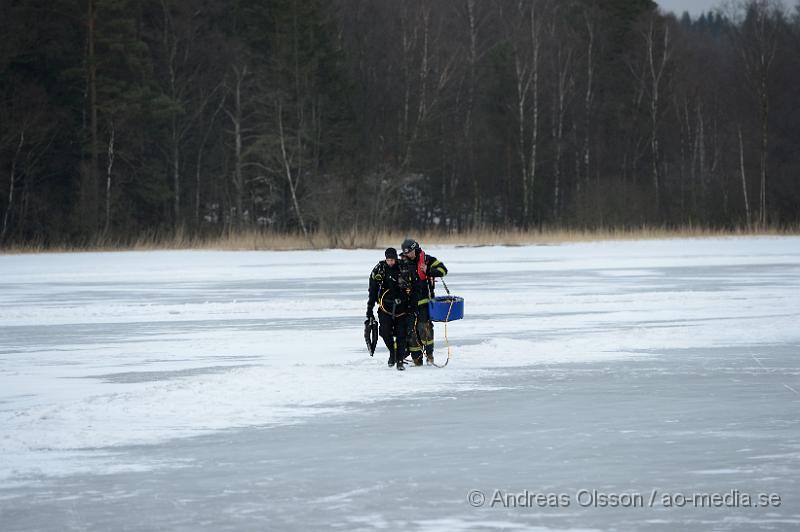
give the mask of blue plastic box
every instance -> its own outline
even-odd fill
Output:
[[[447,322],[462,319],[464,314],[464,299],[460,296],[436,296],[433,301],[429,302],[429,311],[431,320],[437,322]]]

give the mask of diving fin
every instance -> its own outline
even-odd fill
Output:
[[[373,356],[377,344],[378,330],[378,325],[376,321],[373,317],[367,318],[364,323],[364,336],[365,340],[370,356]]]
[[[375,351],[378,342],[379,334],[379,326],[377,320],[371,319],[371,331],[370,348],[370,352],[372,355]]]

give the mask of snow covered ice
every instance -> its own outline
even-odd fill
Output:
[[[450,290],[465,298],[465,319],[447,326],[453,357],[447,369],[411,368],[403,374],[387,367],[383,344],[370,359],[362,338],[368,274],[383,250],[268,252],[191,251],[14,255],[0,256],[0,530],[373,530],[798,530],[800,519],[800,237],[585,243],[526,247],[422,247],[446,263]],[[781,506],[664,507],[662,494],[777,494]],[[578,492],[592,493],[657,495],[656,505],[636,508],[578,503]],[[496,494],[566,494],[571,504],[559,507],[490,504]],[[437,361],[446,358],[443,326],[436,324]],[[468,496],[477,489],[487,500],[473,506]]]

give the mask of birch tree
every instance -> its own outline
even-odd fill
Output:
[[[248,66],[246,64],[232,66],[232,81],[228,89],[231,95],[234,108],[225,110],[232,128],[234,151],[234,168],[232,181],[234,192],[235,220],[236,225],[242,226],[245,222],[244,203],[245,186],[243,170],[244,166],[244,136],[248,130],[244,126],[244,109],[246,95],[244,85],[249,73]]]
[[[538,1],[527,2],[520,0],[515,2],[510,10],[504,11],[501,6],[500,18],[503,22],[507,38],[511,46],[513,67],[514,93],[514,113],[517,130],[517,143],[516,147],[522,193],[522,225],[531,224],[538,162],[540,109],[540,95],[539,84],[542,37],[544,24],[542,14],[544,2]]]
[[[10,165],[8,193],[6,207],[3,217],[2,229],[0,232],[0,243],[4,242],[8,231],[10,216],[15,206],[15,190],[17,185],[18,169],[22,148],[25,142],[25,129],[23,125],[19,132],[19,139],[14,150]]]
[[[467,160],[466,164],[468,176],[472,191],[472,221],[474,227],[480,223],[480,184],[478,174],[475,167],[474,133],[474,117],[476,100],[477,70],[479,58],[478,29],[482,19],[481,14],[475,0],[465,0],[466,18],[468,31],[469,47],[467,57],[468,66],[467,71],[467,93],[463,133],[465,141]]]
[[[586,32],[586,53],[585,57],[586,69],[585,75],[586,83],[584,95],[583,108],[584,127],[582,148],[583,178],[588,183],[591,172],[591,142],[592,122],[594,107],[595,89],[596,36],[597,32],[596,25],[597,11],[586,8],[583,12],[583,21]],[[577,186],[580,191],[581,176],[577,175]]]
[[[564,133],[567,101],[571,96],[574,86],[573,55],[573,44],[569,29],[560,15],[557,8],[551,17],[549,27],[550,37],[554,50],[550,55],[554,85],[552,96],[551,123],[551,136],[553,140],[554,150],[552,171],[553,185],[553,194],[552,215],[554,220],[558,222],[560,215],[560,206],[562,198],[562,162],[564,147]]]
[[[771,75],[778,47],[778,39],[783,19],[783,8],[778,0],[750,0],[735,5],[733,14],[736,23],[730,26],[733,41],[740,58],[743,75],[757,105],[759,125],[758,135],[759,143],[759,189],[758,224],[763,227],[767,222],[767,190],[769,143],[770,129]]]
[[[648,21],[647,28],[643,35],[646,53],[647,88],[649,99],[650,136],[651,168],[652,183],[655,196],[655,205],[656,213],[661,214],[661,185],[660,164],[659,127],[662,94],[666,81],[666,75],[668,64],[673,52],[669,24],[659,22],[655,16],[651,15]]]

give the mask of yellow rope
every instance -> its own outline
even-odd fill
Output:
[[[447,325],[455,299],[451,297],[450,304],[446,318],[444,322],[445,342],[446,342],[448,355],[446,361],[443,365],[439,365],[434,362],[433,365],[438,368],[444,368],[449,362],[451,358],[451,349],[448,338],[447,331]]]
[[[387,289],[380,297],[378,301],[378,303],[379,309],[383,310],[386,314],[391,315],[396,318],[397,317],[403,316],[406,314],[405,312],[392,314],[392,312],[389,312],[383,305],[383,300],[386,295],[390,290]]]

